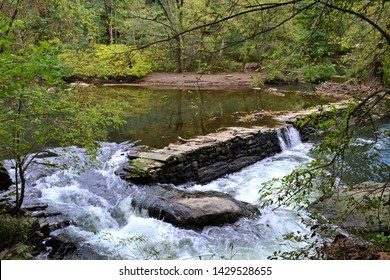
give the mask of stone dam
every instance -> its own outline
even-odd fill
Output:
[[[126,172],[124,178],[139,184],[160,183],[165,183],[180,184],[190,182],[196,182],[205,183],[217,178],[225,174],[237,171],[247,166],[281,151],[278,138],[278,133],[282,133],[286,128],[281,126],[277,128],[254,127],[250,128],[234,127],[226,128],[222,131],[206,135],[183,141],[177,144],[171,144],[162,149],[157,149],[139,153],[131,156],[129,163],[124,169]]]
[[[121,173],[122,178],[137,184],[163,183],[180,184],[195,182],[205,183],[229,173],[235,172],[258,161],[281,152],[279,137],[286,137],[289,128],[295,125],[296,121],[311,114],[329,112],[334,108],[341,109],[346,105],[343,101],[325,106],[320,106],[307,110],[291,112],[280,112],[273,115],[274,119],[280,122],[280,126],[271,128],[254,126],[250,128],[238,127],[226,127],[217,132],[190,139],[179,139],[178,143],[171,144],[161,149],[152,149],[129,155],[129,161]],[[306,140],[314,131],[313,127],[298,127],[302,140]]]
[[[162,149],[157,149],[130,155],[130,160],[124,168],[125,173],[121,177],[138,185],[133,188],[132,197],[132,206],[140,211],[146,210],[149,216],[172,224],[179,227],[196,229],[209,225],[221,225],[234,222],[243,217],[249,218],[260,215],[260,211],[256,206],[236,200],[231,195],[215,192],[189,192],[177,189],[173,185],[195,182],[205,183],[229,173],[238,171],[242,168],[281,151],[279,139],[290,128],[281,126],[276,128],[254,127],[250,128],[234,127],[226,128],[222,131],[183,141],[177,144],[171,144]]]
[[[281,112],[273,117],[280,122],[279,126],[271,128],[254,126],[250,128],[238,127],[226,127],[217,132],[189,139],[179,138],[179,142],[167,146],[161,149],[151,149],[144,151],[139,151],[128,155],[129,160],[120,173],[120,176],[134,186],[131,190],[132,206],[140,211],[146,210],[149,216],[172,224],[179,227],[201,228],[208,225],[221,225],[227,223],[233,223],[242,217],[252,217],[260,215],[260,211],[256,206],[233,199],[230,195],[214,192],[189,192],[175,188],[175,185],[197,183],[207,183],[226,174],[238,171],[243,168],[282,151],[280,138],[287,143],[292,140],[291,136],[299,130],[299,140],[307,140],[314,131],[312,127],[294,127],[297,120],[306,115],[318,112],[319,108],[297,112]],[[323,106],[320,111],[324,110]]]

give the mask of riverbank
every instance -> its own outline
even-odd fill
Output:
[[[127,78],[110,80],[103,80],[95,78],[79,79],[88,83],[99,84],[108,87],[145,87],[153,89],[203,89],[207,90],[216,89],[228,89],[249,88],[253,87],[256,81],[255,77],[256,73],[240,73],[218,74],[207,74],[193,73],[187,72],[189,73],[151,73],[142,78],[131,80]]]
[[[292,80],[287,77],[274,79],[264,76],[250,70],[249,72],[241,72],[210,74],[206,74],[190,72],[180,73],[171,73],[167,72],[151,73],[142,78],[126,77],[118,77],[114,79],[106,79],[94,77],[72,77],[66,80],[69,82],[82,82],[81,88],[87,87],[91,84],[106,87],[124,87],[137,88],[164,89],[189,89],[216,90],[249,88],[262,89],[279,96],[278,88],[285,86],[296,86],[311,89],[308,91],[327,98],[348,99],[353,95],[364,95],[374,90],[368,86],[362,85],[353,80],[342,83],[328,81],[321,84],[307,84],[296,79]]]

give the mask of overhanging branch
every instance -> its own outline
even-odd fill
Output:
[[[303,8],[302,8],[296,12],[292,15],[282,21],[276,25],[251,35],[226,46],[215,51],[216,52],[226,49],[241,43],[247,40],[252,39],[255,37],[265,33],[267,33],[273,30],[278,28],[287,22],[291,20],[299,14],[305,10],[315,5],[318,2],[313,2],[313,3],[308,5]]]
[[[389,46],[390,44],[390,34],[388,33],[376,23],[367,17],[362,14],[355,11],[343,8],[333,5],[328,2],[319,1],[317,2],[332,9],[338,10],[339,11],[345,13],[354,15],[365,21],[372,26],[378,31],[379,31],[386,40]]]
[[[297,3],[301,1],[302,0],[292,0],[294,1],[290,1],[281,3],[276,3],[247,10],[225,17],[219,20],[201,25],[185,30],[174,35],[170,37],[152,42],[144,45],[137,48],[138,50],[146,48],[156,44],[170,41],[175,39],[183,35],[194,31],[200,29],[212,26],[229,20],[240,16],[254,12],[268,10],[284,6],[292,5]]]

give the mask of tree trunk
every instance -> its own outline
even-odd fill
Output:
[[[111,44],[115,44],[116,42],[115,37],[114,39],[114,34],[113,30],[114,30],[113,24],[114,26],[113,11],[114,7],[113,6],[113,1],[111,0],[105,0],[104,2],[105,16],[107,19],[107,27],[108,43]]]
[[[109,19],[108,28],[109,42],[110,44],[114,44],[115,42],[115,40],[113,32],[113,27],[112,18],[110,15]]]
[[[183,72],[182,63],[182,49],[181,40],[181,36],[177,36],[175,40],[176,40],[175,49],[175,55],[176,71],[177,73],[181,73]]]
[[[25,170],[22,163],[20,158],[18,158],[16,164],[15,168],[16,183],[17,195],[15,207],[12,210],[12,214],[14,214],[15,215],[19,213],[24,200],[25,194],[26,181],[25,176]],[[20,185],[20,191],[19,188],[19,183]]]
[[[20,191],[20,195],[18,201],[17,201],[15,206],[13,210],[12,211],[13,214],[17,214],[19,213],[24,201],[25,193],[26,181],[24,176],[23,171],[20,171],[20,185],[21,183]]]
[[[222,38],[221,47],[219,53],[220,58],[222,59],[223,55],[223,53],[225,46],[225,40],[226,39]]]

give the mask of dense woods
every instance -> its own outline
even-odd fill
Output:
[[[23,203],[26,184],[25,172],[44,147],[50,144],[84,146],[92,155],[99,141],[107,139],[105,128],[114,128],[123,123],[121,113],[130,105],[113,101],[99,102],[67,87],[66,82],[92,78],[133,81],[155,72],[229,73],[251,71],[254,85],[303,83],[344,82],[369,88],[365,95],[351,94],[355,101],[342,113],[332,120],[315,117],[301,121],[300,126],[309,125],[328,132],[318,149],[318,159],[305,170],[298,170],[283,180],[284,186],[279,192],[279,202],[304,201],[313,190],[313,178],[325,178],[320,193],[332,192],[343,174],[343,162],[358,129],[365,125],[376,131],[372,116],[388,117],[388,109],[390,78],[390,0],[341,0],[278,0],[270,1],[248,0],[94,0],[0,0],[0,159],[13,159],[15,168],[16,202],[10,212],[18,215]],[[379,188],[384,194],[388,189],[388,180]],[[388,165],[378,167],[383,174],[388,174]],[[259,194],[260,198],[270,193],[266,186],[265,193]],[[6,173],[1,163],[0,172]]]
[[[388,83],[389,62],[388,51],[390,38],[388,28],[389,1],[311,1],[307,0],[293,1],[235,1],[231,0],[215,1],[202,0],[190,1],[175,1],[171,0],[151,1],[126,0],[70,1],[60,0],[14,1],[4,0],[1,4],[2,54],[14,53],[32,45],[37,46],[45,42],[54,49],[46,52],[58,55],[62,63],[76,74],[101,77],[128,76],[141,77],[151,71],[200,71],[223,72],[240,71],[250,66],[271,80],[281,78],[289,81],[302,80],[310,82],[319,82],[341,75],[344,79],[355,78],[362,81],[377,79],[377,82]]]

